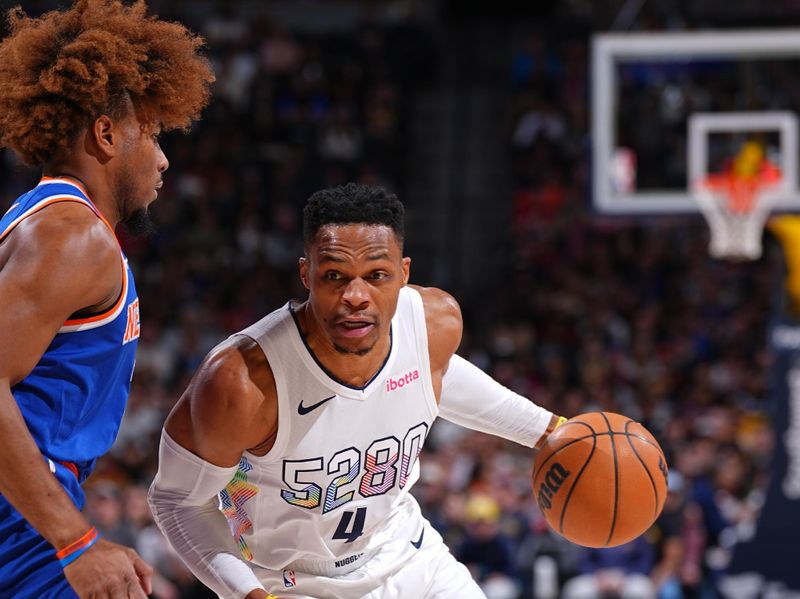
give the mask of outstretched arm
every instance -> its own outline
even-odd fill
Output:
[[[504,438],[529,447],[540,447],[546,438],[561,422],[560,418],[526,398],[503,386],[473,364],[457,355],[453,355],[443,381],[441,397],[439,402],[440,416],[462,426]]]
[[[0,247],[0,345],[0,492],[39,533],[57,550],[65,549],[81,539],[92,541],[91,527],[50,471],[25,422],[12,392],[13,387],[30,374],[65,321],[74,313],[87,308],[105,308],[116,300],[122,288],[122,268],[119,248],[111,232],[86,206],[65,202],[50,206],[20,223]],[[103,597],[131,589],[139,598],[150,592],[151,569],[130,549],[100,540],[64,568],[66,579],[80,595]]]
[[[273,378],[264,354],[253,341],[245,337],[235,337],[215,349],[201,366],[187,390],[168,418],[162,436],[159,454],[159,469],[149,493],[149,502],[157,524],[185,563],[202,582],[222,597],[261,599],[269,597],[263,587],[241,556],[218,505],[217,496],[233,478],[243,452],[249,450],[264,453],[269,450],[277,432],[277,399]]]
[[[425,308],[432,376],[439,403],[441,417],[471,429],[502,437],[530,447],[537,447],[564,420],[503,386],[472,364],[455,354],[461,339],[463,326],[460,308],[454,298],[441,290],[433,288],[416,288],[422,296]]]

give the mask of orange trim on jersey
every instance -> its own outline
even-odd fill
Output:
[[[87,198],[58,195],[49,198],[25,212],[12,222],[7,229],[0,234],[1,243],[21,222],[52,204],[60,202],[76,202],[87,207],[108,227],[119,247],[119,241],[116,236],[114,229],[100,212],[88,198],[88,194],[83,186],[75,182],[52,177],[42,177],[41,181],[65,181],[65,184],[73,185],[83,192]],[[96,322],[108,317],[118,310],[127,297],[128,283],[127,270],[124,257],[120,254],[123,280],[123,287],[119,296],[113,306],[99,314],[84,318],[66,320],[62,326],[70,326],[81,325]]]
[[[78,181],[74,179],[69,179],[62,177],[41,176],[40,181],[63,181],[67,184],[73,185],[79,188],[83,192],[86,197],[90,199],[88,191],[83,184]]]
[[[77,480],[79,477],[79,472],[77,466],[73,463],[65,461],[59,461],[58,463],[64,466],[71,471],[76,478]]]
[[[100,211],[94,204],[86,188],[80,183],[71,179],[65,179],[61,177],[52,177],[44,176],[40,179],[40,183],[43,181],[62,181],[68,185],[73,185],[79,189],[85,195],[87,200],[93,211],[106,225],[114,234],[115,230]]]
[[[52,204],[60,202],[75,202],[83,205],[87,205],[87,202],[80,198],[74,197],[55,196],[50,198],[21,215],[11,223],[7,229],[0,234],[0,242],[2,242],[8,234],[14,230],[19,223],[43,209]],[[89,204],[90,209],[100,218],[103,216],[96,212],[96,208]]]
[[[128,280],[127,271],[124,259],[120,256],[122,264],[123,287],[121,291],[120,295],[114,305],[101,313],[89,317],[76,319],[67,319],[62,326],[72,326],[86,324],[96,322],[107,318],[119,309],[122,303],[124,303],[127,297],[128,285]]]

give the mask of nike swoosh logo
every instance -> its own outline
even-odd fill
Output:
[[[298,413],[301,415],[305,415],[309,413],[318,407],[336,397],[336,395],[333,395],[318,402],[314,404],[308,406],[304,406],[302,400],[298,406]]]
[[[417,541],[410,541],[410,542],[416,549],[420,549],[420,548],[422,544],[424,533],[424,528],[423,528]]]

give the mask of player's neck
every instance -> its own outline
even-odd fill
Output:
[[[43,176],[47,177],[63,179],[74,182],[80,186],[85,192],[94,206],[112,226],[116,226],[121,217],[117,206],[110,191],[111,187],[100,177],[84,172],[80,169],[61,164],[45,166],[43,170]]]

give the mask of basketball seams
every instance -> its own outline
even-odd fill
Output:
[[[595,412],[580,415],[573,420],[564,423],[546,442],[534,459],[533,487],[538,491],[540,506],[549,525],[562,536],[581,545],[592,547],[611,547],[623,543],[644,524],[657,518],[666,499],[666,493],[661,493],[661,480],[655,470],[656,464],[663,474],[666,461],[658,441],[638,422],[622,415],[612,413]],[[655,512],[643,511],[647,487],[639,469],[644,467],[655,501]],[[602,505],[597,503],[593,490],[586,495],[582,476],[588,471],[587,478],[591,487],[600,490],[606,498]],[[567,518],[568,510],[582,518],[584,514],[596,513],[601,517],[583,526],[573,517]],[[612,481],[609,470],[613,458],[613,499],[610,488]],[[600,463],[589,471],[597,451]],[[628,508],[640,504],[635,514],[628,513]],[[617,442],[615,435],[625,435],[625,442]],[[608,438],[609,446],[601,446],[603,436]],[[583,430],[569,429],[570,425],[581,425]],[[555,504],[556,494],[561,496],[560,506]],[[636,498],[631,505],[628,497]],[[604,534],[606,528],[607,537],[603,544]],[[633,424],[639,424],[639,428],[634,430]],[[569,471],[564,469],[564,465],[570,465]]]
[[[545,461],[540,464],[539,471],[536,472],[534,479],[535,484],[540,472],[544,470],[544,466],[559,452],[579,442],[590,438],[594,438],[595,444],[597,435],[589,424],[582,422],[566,423],[568,424],[579,424],[587,427],[593,432],[585,436],[573,439],[562,446],[552,451]]]
[[[539,465],[539,468],[534,477],[534,488],[538,483],[540,474],[546,471],[545,465],[561,451],[581,441],[591,438],[593,439],[593,446],[584,463],[573,480],[566,497],[562,505],[559,526],[559,530],[563,535],[565,517],[568,505],[573,492],[577,485],[583,473],[587,467],[596,449],[597,443],[596,434],[593,427],[587,423],[583,422],[564,423],[566,424],[581,425],[587,427],[592,433],[582,437],[574,439],[555,450],[548,456],[546,460]]]
[[[660,503],[659,498],[658,489],[652,474],[633,443],[631,437],[640,439],[642,438],[636,435],[628,434],[628,428],[630,424],[636,422],[630,420],[625,423],[625,435],[629,445],[634,454],[642,466],[650,481],[655,498],[654,515],[654,520],[657,518],[660,511],[659,506]]]
[[[623,435],[636,438],[661,452],[660,446],[648,438],[635,433],[627,433],[620,431],[609,431],[603,432],[589,434],[583,437],[576,437],[562,447],[558,447],[558,451],[576,442],[587,439],[591,437],[598,437],[612,435]],[[580,422],[575,422],[573,423],[566,423],[559,428],[559,430],[569,424],[579,424],[586,425],[586,423]],[[627,422],[636,422],[631,420]]]
[[[613,431],[610,421],[605,413],[601,412],[600,414],[605,421],[610,434],[609,438],[611,445],[611,452],[613,456],[614,470],[614,505],[610,530],[605,544],[608,545],[613,537],[614,532],[616,525],[618,511],[619,497],[619,478],[618,459]]]
[[[661,448],[658,444],[647,438],[634,433],[620,433],[616,433],[617,434],[623,434],[627,437],[631,437],[635,438],[652,447],[658,450],[663,455]],[[636,422],[634,421],[628,421],[631,422]]]
[[[563,534],[564,526],[564,522],[568,506],[573,493],[583,473],[588,466],[596,450],[597,444],[597,440],[596,435],[592,435],[593,445],[584,463],[575,477],[564,500],[559,521],[559,532]],[[591,430],[595,430],[587,423],[582,423],[589,427]],[[555,455],[556,451],[552,454]],[[589,436],[583,438],[588,438]]]

